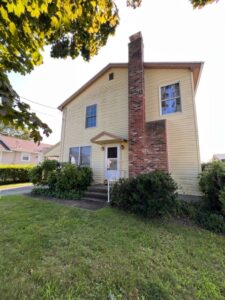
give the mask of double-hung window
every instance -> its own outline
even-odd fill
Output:
[[[91,160],[91,146],[85,146],[83,147],[71,147],[69,153],[69,159],[70,163],[77,164],[75,165],[83,167],[85,166],[89,166],[90,168]]]
[[[164,86],[163,85],[160,89],[161,105],[161,115],[169,114],[177,112],[181,112],[181,103],[180,86],[179,82],[172,84]]]
[[[96,127],[96,123],[97,111],[97,105],[95,104],[93,105],[87,106],[86,109],[86,114],[85,127],[87,128]]]

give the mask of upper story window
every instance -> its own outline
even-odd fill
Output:
[[[30,161],[30,154],[28,153],[22,153],[21,157],[21,161],[28,161],[26,162]]]
[[[69,159],[70,163],[75,164],[78,166],[84,167],[85,166],[90,166],[91,162],[91,146],[85,146],[81,147],[71,147],[69,151]]]
[[[161,115],[169,114],[177,112],[181,112],[181,103],[180,86],[179,82],[177,83],[168,85],[160,88],[161,104]]]
[[[114,78],[114,73],[110,73],[109,76],[109,80],[113,80]]]
[[[97,105],[95,104],[93,105],[87,106],[86,109],[86,116],[85,127],[88,128],[92,127],[96,127],[96,121],[97,109]]]

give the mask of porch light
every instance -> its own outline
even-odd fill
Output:
[[[122,150],[124,150],[125,146],[124,148],[124,145],[121,145],[120,148]]]
[[[104,145],[103,147],[102,145],[101,150],[104,151],[105,149]]]

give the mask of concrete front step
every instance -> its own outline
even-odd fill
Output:
[[[85,191],[84,197],[91,198],[106,200],[107,200],[107,192],[105,193],[106,192],[102,193],[98,192],[87,191],[86,193]]]
[[[89,197],[87,197],[84,195],[80,200],[87,202],[96,202],[103,203],[107,203],[107,198],[106,200],[102,199],[93,198]]]
[[[92,185],[94,186],[89,186],[88,188],[88,192],[102,193],[106,194],[105,193],[107,194],[107,186],[103,185]]]
[[[107,190],[107,186],[103,185],[93,185],[87,188],[89,189],[87,190],[81,200],[88,201],[92,201],[107,202],[108,197]]]

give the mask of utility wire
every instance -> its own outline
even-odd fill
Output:
[[[51,109],[57,109],[57,108],[50,106],[38,103],[38,102],[28,99],[22,96],[19,97],[21,98],[32,103],[45,107]]]
[[[31,109],[32,111],[33,112],[42,114],[53,118],[54,118],[58,117],[50,114],[44,113],[43,112]]]

